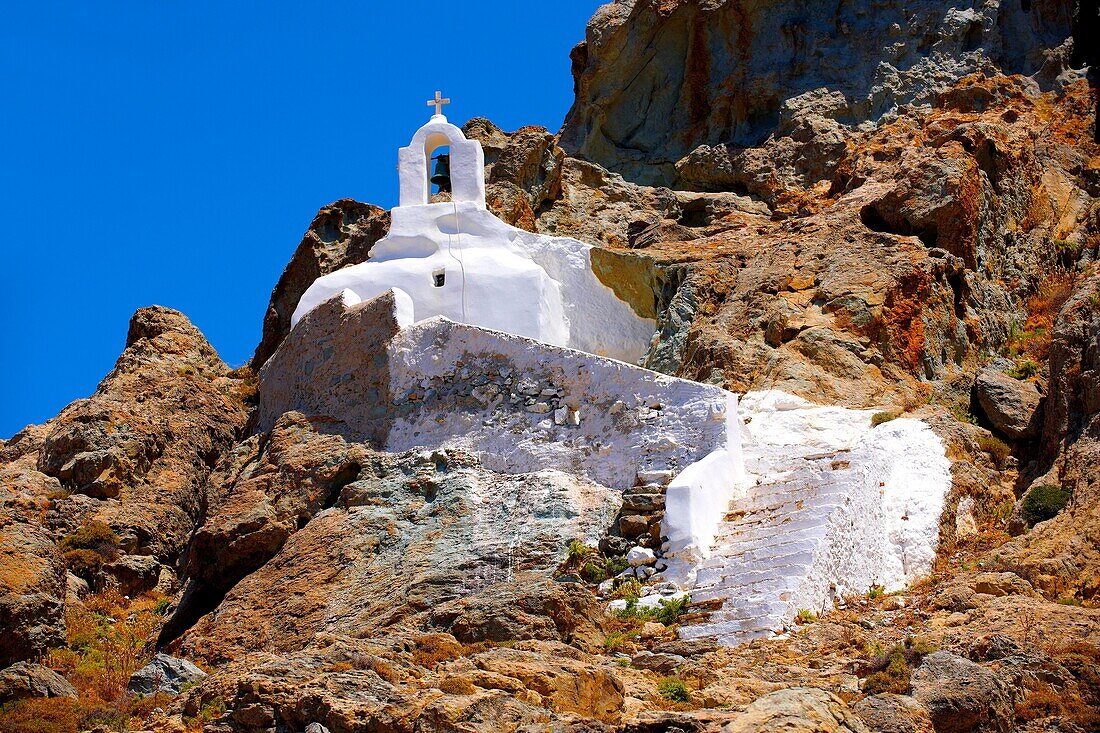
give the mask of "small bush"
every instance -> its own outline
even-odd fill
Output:
[[[580,567],[596,553],[595,549],[585,544],[579,540],[572,540],[569,544],[567,550],[567,562],[574,567]]]
[[[817,615],[810,610],[803,608],[799,608],[795,617],[795,622],[800,625],[804,625],[812,623],[817,620]]]
[[[587,560],[581,570],[581,574],[584,579],[592,583],[599,583],[607,579],[607,572],[604,563],[592,560]]]
[[[885,595],[885,590],[884,586],[877,584],[873,584],[868,588],[867,597],[870,600],[877,600],[883,598]]]
[[[1016,361],[1015,365],[1006,371],[1007,376],[1020,380],[1030,379],[1037,376],[1041,369],[1039,364],[1031,359],[1021,359]]]
[[[413,661],[418,665],[429,669],[433,668],[439,663],[456,659],[463,655],[463,647],[450,636],[439,634],[421,636],[416,641],[416,646],[413,652]]]
[[[77,733],[102,725],[114,730],[125,730],[130,718],[122,709],[89,700],[66,698],[33,698],[0,707],[0,733]]]
[[[978,423],[977,419],[969,410],[967,406],[957,404],[951,407],[951,413],[954,418],[960,422],[976,425]]]
[[[198,718],[204,722],[210,722],[219,718],[225,714],[227,710],[225,702],[219,698],[215,699],[205,704],[200,709]]]
[[[606,573],[608,577],[614,577],[625,570],[628,566],[628,563],[625,557],[613,557],[606,560],[604,566]]]
[[[629,641],[629,637],[624,632],[612,632],[606,636],[603,646],[605,651],[612,652],[620,651],[628,645]]]
[[[1040,683],[1035,689],[1029,690],[1023,700],[1015,704],[1015,712],[1018,718],[1027,722],[1048,718],[1059,718],[1071,720],[1083,730],[1100,730],[1100,712],[1078,695],[1063,690],[1059,691],[1047,684]]]
[[[93,550],[81,549],[75,549],[64,553],[64,561],[68,571],[92,583],[104,562],[103,556]]]
[[[635,578],[626,578],[615,587],[612,593],[612,597],[616,599],[624,599],[630,602],[635,602],[639,599],[642,590],[642,586],[639,580]]]
[[[672,702],[686,703],[690,702],[691,696],[684,682],[676,677],[665,677],[658,683],[658,692],[663,698]]]
[[[120,539],[106,523],[99,521],[90,521],[71,534],[64,538],[59,544],[60,549],[64,551],[81,549],[100,551],[107,547],[116,550],[120,545]]]
[[[979,449],[989,455],[996,465],[1002,466],[1011,454],[1011,449],[1005,442],[991,435],[979,435],[976,441]]]
[[[899,417],[898,413],[886,411],[881,411],[874,414],[871,419],[872,426],[877,426],[891,421]]]
[[[897,644],[887,654],[878,653],[861,671],[861,675],[866,677],[862,692],[868,695],[886,692],[905,694],[909,692],[912,669],[926,655],[937,650],[934,646],[923,641],[907,638],[903,644]]]
[[[911,669],[899,644],[886,657],[885,664],[879,670],[868,675],[863,688],[863,692],[868,695],[888,692],[898,694],[904,694],[908,693],[910,686]]]
[[[1024,519],[1031,526],[1054,517],[1067,505],[1070,497],[1068,492],[1059,486],[1049,485],[1039,485],[1032,488],[1023,499],[1021,509]]]

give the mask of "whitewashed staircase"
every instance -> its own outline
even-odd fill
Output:
[[[723,644],[734,645],[780,630],[793,619],[801,585],[810,573],[817,550],[826,537],[828,515],[846,501],[847,485],[837,474],[848,471],[844,450],[786,457],[781,461],[772,463],[762,475],[759,471],[765,466],[752,467],[761,480],[742,497],[731,502],[729,514],[719,529],[711,557],[698,568],[695,587],[691,592],[692,603],[721,600],[722,605],[706,622],[680,628],[682,638],[719,637]]]
[[[822,590],[814,572],[815,561],[827,553],[828,533],[837,531],[830,517],[852,500],[851,489],[856,480],[849,465],[849,448],[870,426],[866,412],[839,411],[846,414],[796,411],[753,415],[751,408],[743,414],[750,420],[743,431],[745,467],[751,477],[744,493],[730,502],[729,512],[720,527],[710,557],[698,566],[691,596],[693,604],[721,605],[702,622],[680,626],[679,634],[684,639],[715,638],[724,645],[732,646],[778,632],[791,623],[802,603],[820,605]],[[809,607],[813,613],[821,612],[821,607]]]

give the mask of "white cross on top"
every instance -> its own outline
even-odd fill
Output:
[[[436,91],[434,100],[430,100],[427,102],[427,106],[435,106],[435,115],[441,115],[443,105],[450,104],[451,100],[448,98],[441,98],[441,91]]]

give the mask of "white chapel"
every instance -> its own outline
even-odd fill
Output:
[[[371,249],[368,261],[322,276],[307,289],[293,314],[292,325],[324,301],[347,289],[364,302],[394,288],[410,298],[415,322],[438,316],[460,322],[532,338],[551,345],[570,347],[635,363],[645,352],[656,327],[653,320],[640,317],[597,278],[591,269],[590,245],[571,239],[533,234],[508,225],[486,208],[484,154],[479,141],[469,139],[441,113],[441,107],[450,101],[437,95],[429,103],[436,111],[399,153],[400,204],[392,210],[391,230]],[[449,150],[451,201],[432,203],[432,163],[437,151]]]

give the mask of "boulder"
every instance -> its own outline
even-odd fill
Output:
[[[78,696],[77,690],[63,677],[54,671],[41,665],[25,662],[19,662],[0,671],[0,705],[28,698],[42,698],[65,697],[74,698]]]
[[[855,704],[852,709],[871,729],[880,733],[933,733],[934,729],[928,712],[911,697],[889,693],[881,693],[864,698]]]
[[[332,733],[329,729],[323,725],[319,723],[314,722],[306,727],[304,733]]]
[[[986,572],[977,574],[972,580],[970,586],[974,592],[994,596],[1019,595],[1034,596],[1035,592],[1031,584],[1026,580],[1011,572]]]
[[[992,367],[987,367],[978,372],[975,383],[975,390],[979,404],[992,425],[1001,434],[1013,440],[1023,440],[1033,438],[1037,435],[1042,424],[1041,409],[1042,398],[1035,383],[1012,378]]]
[[[773,692],[757,699],[746,708],[743,714],[721,729],[723,733],[866,733],[868,729],[840,698],[824,690],[813,688],[791,688]]]
[[[104,565],[101,570],[101,580],[107,584],[113,585],[120,594],[129,597],[135,597],[156,587],[160,579],[162,565],[155,557],[148,555],[124,555],[113,561]]]
[[[656,561],[656,556],[653,550],[636,546],[629,550],[626,556],[627,561],[631,567],[635,567],[653,565]]]
[[[190,661],[158,652],[150,663],[133,674],[130,679],[127,688],[131,692],[144,695],[163,692],[174,695],[179,694],[183,685],[187,683],[196,683],[208,675]]]
[[[945,651],[937,651],[925,657],[911,678],[912,695],[928,712],[937,733],[966,733],[970,731],[990,731],[1005,732],[1011,729],[1014,713],[1011,691],[993,672],[971,661]]]
[[[685,657],[676,654],[658,653],[643,651],[631,657],[631,663],[634,667],[668,675],[673,673],[679,666],[685,663]]]
[[[649,529],[649,521],[645,516],[637,515],[626,515],[619,518],[619,531],[622,536],[629,538],[636,538],[647,533]]]

